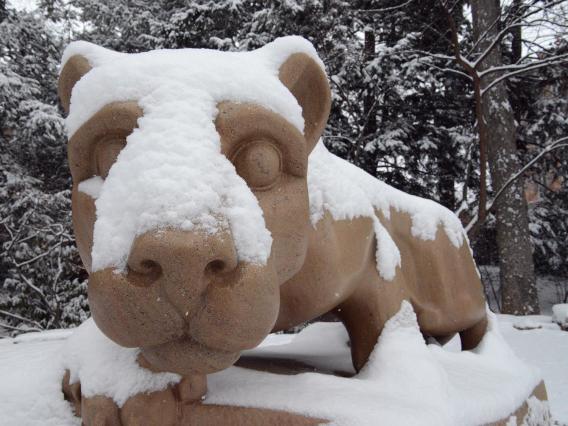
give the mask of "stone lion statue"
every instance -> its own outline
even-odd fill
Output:
[[[313,424],[319,421],[286,413],[221,406],[216,415],[208,405],[187,413],[179,404],[197,404],[206,391],[206,375],[234,365],[243,350],[255,347],[271,332],[289,329],[328,313],[337,315],[348,331],[355,370],[363,368],[387,320],[397,312],[403,300],[411,302],[423,334],[444,342],[459,332],[463,349],[475,348],[486,330],[486,309],[482,286],[462,225],[453,214],[439,204],[399,192],[330,153],[320,140],[330,112],[331,94],[324,66],[310,43],[299,37],[285,37],[252,52],[235,53],[198,49],[164,50],[125,55],[83,42],[72,43],[65,52],[59,83],[60,100],[68,112],[68,157],[73,179],[73,223],[81,258],[89,274],[88,296],[94,322],[102,333],[122,347],[139,348],[138,365],[154,372],[173,372],[184,378],[176,385],[155,393],[134,395],[120,408],[105,396],[81,397],[80,381],[72,381],[73,371],[64,379],[64,393],[74,402],[85,424],[205,424],[223,413],[223,424]]]

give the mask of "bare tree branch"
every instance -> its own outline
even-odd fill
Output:
[[[19,268],[23,266],[34,262],[46,256],[51,253],[51,252],[62,244],[63,243],[59,242],[58,243],[53,246],[52,246],[46,251],[32,258],[20,263],[15,263],[15,266]]]
[[[568,147],[568,137],[565,137],[558,140],[551,144],[527,163],[514,175],[507,181],[503,187],[499,189],[493,198],[489,203],[486,208],[487,211],[491,210],[494,204],[509,187],[533,165],[541,159],[545,155],[550,152],[561,148]]]
[[[361,13],[382,13],[389,12],[397,10],[404,8],[414,2],[414,0],[409,0],[404,3],[396,6],[382,8],[374,9],[365,9],[359,10],[356,12]]]
[[[568,54],[564,54],[561,58],[554,61],[546,62],[548,61],[543,61],[537,64],[523,67],[499,77],[493,81],[483,88],[481,95],[483,96],[496,85],[514,76],[526,73],[527,72],[553,65],[557,65],[565,63],[568,63]]]
[[[553,151],[561,148],[568,147],[568,136],[559,139],[550,144],[523,166],[519,171],[509,178],[507,182],[498,190],[492,200],[486,204],[485,209],[486,214],[482,217],[486,217],[487,212],[491,211],[496,202],[513,183],[518,179],[531,167],[545,155]],[[465,229],[468,234],[474,234],[476,229],[478,229],[484,222],[479,218],[483,216],[478,213],[472,219]]]
[[[479,72],[479,76],[483,78],[494,73],[506,71],[518,71],[534,67],[538,67],[541,65],[560,64],[568,61],[568,53],[564,53],[566,54],[554,55],[547,58],[536,61],[531,62],[523,65],[507,65],[496,67],[489,68],[486,70]]]
[[[34,327],[30,328],[26,328],[16,327],[0,322],[0,328],[4,328],[4,329],[16,331],[20,332],[35,331],[43,331],[43,329],[39,329]]]
[[[13,313],[6,311],[0,309],[0,314],[25,322],[35,325],[41,329],[43,329],[43,327],[37,322]]]

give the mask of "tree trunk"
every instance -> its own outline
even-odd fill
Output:
[[[374,135],[377,131],[377,125],[375,101],[375,92],[373,82],[369,81],[364,94],[363,99],[362,131],[360,140],[352,149],[348,157],[349,161],[373,175],[376,173],[376,167],[374,164],[371,170],[365,167],[364,160],[360,159],[364,147],[368,141],[367,136]],[[376,50],[375,46],[376,40],[374,29],[367,28],[364,32],[363,59],[363,67],[367,66],[375,57]]]
[[[7,15],[6,4],[6,0],[0,0],[0,23],[1,23],[6,19]]]
[[[519,25],[512,30],[512,43],[511,50],[512,58],[512,63],[517,63],[521,59],[522,55],[522,29]],[[523,0],[513,0],[512,6],[513,10],[512,14],[517,21],[522,15]]]
[[[522,57],[522,28],[519,26],[514,28],[511,32],[512,37],[511,42],[511,63],[514,64],[518,63]],[[527,110],[526,100],[523,100],[522,96],[511,96],[511,103],[513,108],[516,121],[521,123],[522,116],[522,112]],[[513,0],[511,7],[512,9],[511,13],[515,20],[520,20],[523,14],[524,0]],[[522,140],[517,140],[517,148],[523,150],[526,148]],[[514,91],[518,83],[512,87]]]
[[[455,188],[454,175],[452,172],[453,163],[451,157],[448,157],[448,147],[441,143],[437,155],[438,160],[439,179],[438,184],[439,198],[439,202],[447,208],[453,211],[455,210]],[[447,144],[451,142],[448,137]]]
[[[365,120],[362,134],[364,137],[370,135],[375,134],[377,130],[377,122],[375,112],[375,92],[371,84],[369,86],[363,100],[363,111]],[[364,64],[366,65],[374,60],[376,52],[376,39],[374,30],[370,29],[366,29],[364,32]]]
[[[528,223],[527,205],[524,196],[524,181],[519,179],[509,187],[495,205],[498,252],[499,253],[502,312],[512,314],[539,314],[539,305],[535,279],[533,258]],[[510,105],[505,84],[498,84],[487,93],[482,100],[483,113],[487,131],[487,151],[493,189],[497,190],[503,186],[511,176],[517,172],[521,166],[516,149],[516,129],[513,111]],[[500,29],[498,25],[491,26],[499,17],[501,9],[499,0],[471,0],[473,20],[474,36],[477,40],[482,33],[490,34],[479,45],[480,51],[484,51],[490,44],[492,39]],[[497,44],[483,61],[481,70],[503,65],[501,46]],[[482,81],[482,88],[487,86],[498,73]]]

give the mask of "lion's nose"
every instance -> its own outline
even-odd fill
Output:
[[[135,239],[128,260],[128,279],[133,285],[142,286],[148,286],[158,281],[162,282],[171,297],[190,297],[201,293],[212,280],[219,281],[222,276],[234,270],[237,266],[237,255],[233,240],[229,232],[210,234],[203,232],[197,232],[165,229],[152,231],[142,234]]]

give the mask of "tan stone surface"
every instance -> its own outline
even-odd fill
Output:
[[[487,426],[512,426],[509,422],[510,417],[516,417],[516,424],[519,426],[523,425],[528,413],[528,405],[526,400],[522,405],[509,416],[502,420],[488,424]],[[546,388],[544,382],[540,382],[534,390],[530,396],[534,396],[541,401],[546,401],[548,400]],[[549,426],[547,425],[537,425],[540,426]],[[535,425],[528,425],[531,426],[537,426]]]

